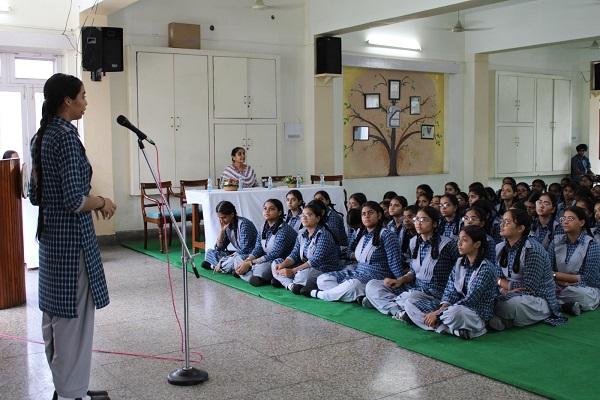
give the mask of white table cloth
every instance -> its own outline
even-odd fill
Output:
[[[215,208],[220,201],[230,201],[235,207],[238,214],[252,221],[260,232],[264,223],[262,212],[263,205],[266,200],[272,198],[278,199],[283,202],[284,209],[287,213],[286,200],[286,194],[292,189],[285,186],[270,189],[262,188],[245,188],[241,191],[227,191],[219,189],[209,191],[205,190],[186,190],[186,199],[188,204],[200,204],[202,208],[204,221],[205,241],[207,249],[214,248],[220,230],[220,226]],[[336,210],[346,216],[346,210],[344,204],[344,188],[340,186],[327,185],[323,186],[317,185],[304,185],[297,189],[302,193],[305,203],[313,199],[315,193],[320,190],[327,191]]]

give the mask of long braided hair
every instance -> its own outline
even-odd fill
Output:
[[[36,236],[38,241],[43,231],[44,223],[42,198],[43,180],[42,153],[42,141],[48,126],[54,117],[58,115],[61,107],[68,96],[71,99],[75,100],[81,90],[83,83],[77,77],[60,73],[52,75],[45,83],[43,88],[44,100],[42,107],[42,116],[40,122],[40,126],[37,132],[33,137],[30,144],[32,153],[31,188],[31,194],[33,201],[40,206]]]
[[[513,271],[518,274],[520,270],[520,256],[526,240],[523,239],[528,237],[531,227],[531,218],[526,211],[519,209],[510,209],[503,215],[509,214],[511,215],[516,226],[522,226],[525,228],[520,239],[516,242],[520,244],[519,245],[513,264]],[[505,245],[499,255],[499,263],[502,268],[506,268],[508,265],[508,245]]]
[[[432,259],[437,259],[439,255],[439,241],[440,239],[439,235],[436,231],[437,222],[439,221],[440,217],[440,213],[434,208],[430,206],[422,207],[418,212],[422,212],[426,214],[431,220],[433,224],[433,234],[430,240],[431,244],[431,255]],[[417,233],[417,239],[415,247],[412,253],[412,258],[417,259],[419,252],[419,248],[423,241],[421,235]]]
[[[268,221],[265,221],[262,232],[262,239],[266,240],[267,231],[271,231],[272,235],[276,234],[279,228],[284,222],[284,212],[283,205],[281,201],[277,199],[269,199],[265,201],[264,205],[269,203],[276,207],[279,214],[277,221],[270,227]]]
[[[374,247],[378,247],[380,243],[380,233],[384,226],[384,210],[377,202],[373,201],[367,201],[362,205],[361,211],[366,208],[370,209],[374,211],[378,214],[378,220],[376,225],[373,231],[373,236],[372,243]],[[356,249],[358,243],[362,237],[367,233],[367,229],[363,226],[360,230],[356,238],[351,245],[352,252]]]

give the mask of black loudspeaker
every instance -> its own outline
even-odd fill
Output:
[[[598,62],[592,62],[592,66],[591,70],[592,76],[592,90],[600,90],[600,61],[596,61]]]
[[[316,74],[322,74],[326,73],[333,74],[341,74],[342,72],[341,38],[337,37],[318,37],[316,40]]]
[[[84,70],[96,72],[100,71],[105,72],[112,72],[123,71],[123,29],[112,27],[84,27],[82,30],[82,66]]]

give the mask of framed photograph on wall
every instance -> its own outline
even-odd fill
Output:
[[[419,96],[411,96],[410,99],[410,115],[418,115],[421,113],[420,106],[421,97]]]
[[[434,125],[430,125],[425,124],[421,125],[421,139],[426,139],[433,140],[434,138],[435,133],[435,129]]]
[[[367,109],[378,109],[380,105],[380,94],[378,93],[365,93],[364,96],[364,108]]]
[[[388,96],[389,100],[398,100],[400,99],[400,95],[401,81],[399,80],[388,80],[388,85],[389,91]]]
[[[368,141],[369,139],[369,127],[367,126],[354,126],[353,129],[353,140],[358,141]]]

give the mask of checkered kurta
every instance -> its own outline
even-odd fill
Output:
[[[584,260],[579,270],[581,280],[573,286],[591,287],[600,288],[600,246],[596,241],[592,240],[589,244],[587,250]],[[584,238],[586,233],[582,232],[574,244],[568,241],[567,235],[560,235],[549,245],[548,252],[551,265],[554,271],[560,271],[559,264],[565,265],[569,260],[578,246],[585,246]],[[557,241],[561,241],[566,242],[567,250],[566,260],[556,260],[555,246]]]
[[[415,278],[415,290],[421,291],[437,298],[441,298],[447,283],[449,275],[458,257],[458,253],[457,244],[455,240],[450,239],[450,242],[445,245],[440,251],[434,267],[432,279],[427,282],[423,280],[416,278],[417,274],[411,266],[411,271]],[[431,246],[430,241],[422,242],[418,251],[418,256],[421,260],[426,257],[431,250]],[[416,246],[417,236],[411,239],[410,245],[411,251]],[[437,243],[440,243],[441,239],[438,234]]]
[[[318,227],[309,240],[309,234],[307,229],[301,230],[297,237],[293,250],[286,258],[292,259],[295,265],[301,264],[308,260],[310,267],[323,272],[335,271],[340,269],[340,253],[339,246],[336,245],[330,232],[323,227]],[[311,257],[307,258],[308,249],[310,241],[314,241],[315,250]],[[301,240],[305,241],[304,254],[300,255],[300,245]]]
[[[255,263],[261,263],[273,261],[278,258],[282,258],[288,255],[293,249],[297,235],[297,232],[290,226],[284,222],[279,226],[275,235],[273,247],[267,254],[262,245],[262,235],[258,235],[256,239],[256,243],[251,255],[255,257],[256,259]],[[265,233],[267,243],[271,238],[273,234],[271,229],[267,229]]]
[[[42,311],[56,317],[65,318],[78,318],[76,307],[77,283],[78,278],[80,255],[82,250],[89,279],[89,286],[95,306],[99,309],[109,304],[109,298],[100,253],[94,229],[91,211],[79,211],[91,188],[92,169],[86,156],[84,148],[79,139],[76,127],[62,118],[56,117],[48,125],[41,144],[41,161],[43,174],[42,199],[37,198],[34,192],[29,193],[32,204],[40,206],[40,211],[43,215],[44,225],[39,241],[39,306]],[[35,151],[32,147],[32,157]]]
[[[547,249],[554,237],[561,234],[565,234],[561,224],[555,220],[551,220],[547,226],[542,226],[537,219],[532,224],[531,230],[529,236],[534,238]]]
[[[215,266],[223,257],[229,256],[231,252],[226,249],[231,243],[235,248],[235,252],[241,259],[245,259],[253,250],[256,244],[257,232],[256,228],[252,222],[246,218],[238,215],[239,224],[237,234],[237,244],[232,243],[229,238],[232,233],[232,229],[231,225],[226,228],[224,237],[219,246],[209,250],[206,253],[205,260]]]
[[[348,246],[348,239],[344,224],[343,218],[340,214],[333,210],[329,209],[326,216],[325,221],[326,224],[331,231],[333,235],[335,235],[338,242],[339,246],[343,247]]]

